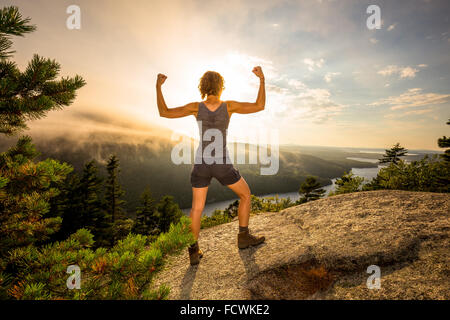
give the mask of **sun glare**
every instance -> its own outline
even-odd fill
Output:
[[[225,89],[221,96],[221,100],[226,100],[247,101],[251,102],[256,100],[259,86],[259,81],[252,71],[253,67],[257,65],[261,65],[265,73],[271,72],[272,67],[268,61],[235,51],[229,51],[224,54],[215,56],[210,58],[198,57],[189,60],[189,65],[185,70],[187,77],[191,81],[195,81],[195,88],[197,87],[199,78],[208,70],[219,72],[223,76]],[[178,133],[183,134],[196,139],[198,138],[198,129],[190,117],[180,122],[175,131]],[[250,135],[252,130],[247,120],[237,115],[233,115],[229,131],[232,135],[233,128],[239,128],[240,134],[245,136],[246,134]],[[201,101],[198,91],[192,92],[189,90],[186,95],[182,94],[183,97],[187,97],[196,101]],[[253,117],[258,116],[256,113]]]

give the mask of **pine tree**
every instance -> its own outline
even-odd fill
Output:
[[[17,7],[11,6],[0,9],[0,133],[10,135],[27,128],[25,121],[33,119],[39,119],[45,116],[48,111],[60,109],[71,104],[76,96],[76,90],[85,85],[85,81],[78,75],[72,78],[66,77],[56,81],[61,66],[54,60],[43,58],[35,54],[24,72],[20,71],[15,62],[7,60],[15,52],[10,50],[12,45],[11,36],[22,36],[27,33],[34,31],[37,27],[29,24],[30,18],[23,19]]]
[[[386,149],[383,158],[379,159],[379,163],[381,164],[386,163],[392,163],[397,164],[401,160],[400,157],[407,155],[408,151],[408,150],[402,147],[401,147],[399,143],[397,143],[390,149]]]
[[[307,202],[312,200],[316,200],[320,198],[324,195],[326,191],[325,190],[321,188],[321,184],[314,177],[310,176],[306,178],[306,179],[301,185],[299,190],[299,194],[303,197],[299,200],[301,204],[302,203]]]
[[[441,148],[449,148],[450,146],[450,137],[443,136],[443,137],[438,139],[438,146]],[[442,158],[447,162],[450,163],[450,149],[447,149],[443,155],[442,154]],[[446,124],[449,125],[450,125],[450,119],[449,119]]]
[[[94,160],[85,164],[80,178],[77,173],[73,173],[67,177],[60,193],[52,202],[52,211],[48,216],[60,216],[63,220],[59,232],[52,238],[55,240],[63,240],[80,229],[84,228],[90,231],[95,237],[95,241],[96,245],[106,245],[102,239],[110,226],[105,213],[104,204],[101,198],[102,186],[103,179],[98,176],[98,169]]]
[[[50,202],[58,195],[66,177],[73,169],[70,165],[49,159],[39,162],[34,161],[39,154],[32,143],[29,135],[19,138],[16,145],[0,155],[0,255],[13,248],[45,241],[60,228],[61,218],[56,216],[46,217],[51,207]],[[72,103],[77,90],[85,84],[84,80],[80,77],[56,79],[60,70],[60,66],[56,61],[42,58],[35,54],[24,72],[20,71],[15,62],[9,60],[14,52],[10,50],[12,46],[12,36],[22,36],[35,30],[36,26],[28,24],[31,19],[22,17],[17,7],[11,6],[0,9],[0,133],[11,135],[25,128],[25,120],[42,118],[48,111],[62,108]]]
[[[238,199],[236,200],[230,204],[229,205],[224,211],[228,216],[228,217],[233,218],[238,216],[238,211],[240,200]]]
[[[110,249],[105,248],[92,250],[93,242],[92,235],[86,229],[80,229],[66,240],[49,244],[40,248],[33,246],[16,249],[4,259],[5,270],[14,270],[14,276],[6,281],[0,265],[0,297],[4,299],[31,300],[56,299],[96,300],[103,299],[109,300],[114,299],[164,299],[168,297],[168,288],[163,285],[159,287],[151,285],[153,279],[157,273],[161,271],[168,255],[179,253],[183,249],[194,242],[188,217],[182,217],[179,224],[172,225],[168,233],[161,234],[155,239],[141,235],[130,234]],[[81,269],[81,288],[77,290],[68,290],[66,285],[67,273],[67,266],[73,264],[78,265]]]
[[[109,234],[111,245],[114,245],[116,241],[126,236],[130,231],[133,223],[131,219],[127,219],[125,210],[123,206],[125,202],[122,198],[126,192],[122,188],[119,182],[118,175],[120,172],[119,161],[116,155],[111,155],[107,164],[107,176],[105,188],[105,197],[107,216],[110,219],[111,227]]]
[[[80,181],[80,190],[82,206],[82,210],[80,215],[81,225],[85,228],[92,231],[95,225],[96,220],[100,218],[102,209],[102,203],[100,198],[100,194],[102,186],[102,179],[98,175],[98,170],[93,159],[91,161],[85,164],[82,177]]]
[[[159,233],[157,216],[155,214],[155,201],[152,196],[150,189],[147,187],[141,195],[140,200],[142,205],[136,208],[136,219],[134,223],[132,231],[137,234],[150,235],[158,234]]]
[[[73,172],[67,176],[62,187],[59,195],[52,199],[51,203],[53,208],[51,210],[49,216],[62,217],[62,223],[59,230],[52,238],[52,240],[63,240],[68,238],[70,234],[75,233],[78,229],[82,228],[80,221],[80,212],[82,212],[82,207],[80,179],[77,173]]]
[[[13,248],[25,246],[48,240],[49,236],[58,231],[61,223],[61,217],[45,217],[50,208],[50,201],[53,197],[57,196],[65,178],[73,169],[69,164],[50,159],[35,163],[34,161],[39,155],[31,141],[31,137],[25,136],[20,138],[15,146],[0,154],[0,257]]]
[[[156,214],[159,219],[159,228],[161,232],[168,232],[169,228],[172,223],[174,224],[178,223],[183,215],[183,213],[179,207],[177,203],[175,203],[172,196],[164,195],[160,200],[156,207]]]
[[[336,179],[335,183],[337,187],[335,191],[330,193],[330,196],[338,194],[348,193],[355,192],[359,191],[362,187],[365,179],[363,177],[355,176],[351,170],[348,173],[344,172],[344,175],[340,178]]]
[[[111,226],[108,218],[107,213],[104,209],[104,204],[101,197],[101,193],[103,185],[103,179],[98,174],[98,169],[94,160],[89,161],[91,162],[86,163],[80,183],[80,192],[82,207],[80,214],[81,222],[81,228],[85,228],[93,234],[97,246],[107,244],[104,235]]]

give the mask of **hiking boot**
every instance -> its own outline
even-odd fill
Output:
[[[238,245],[239,249],[244,249],[250,246],[255,246],[260,244],[264,242],[266,237],[262,236],[255,236],[249,233],[249,231],[243,231],[238,233]]]
[[[189,254],[190,262],[191,265],[195,265],[199,263],[200,262],[200,258],[202,258],[203,254],[203,253],[201,249],[200,250],[197,242],[193,248],[189,247],[188,250]]]

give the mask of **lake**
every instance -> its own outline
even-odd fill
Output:
[[[210,216],[216,209],[222,210],[226,208],[232,203],[239,198],[229,200],[221,201],[206,204],[202,215]],[[377,176],[379,171],[383,166],[379,165],[378,167],[364,168],[352,168],[352,172],[357,176],[362,177],[369,180]],[[285,198],[289,197],[293,201],[297,200],[301,197],[297,191],[285,193],[276,193],[261,195],[257,196],[261,198],[268,197],[273,197],[277,194],[279,198]],[[331,179],[332,183],[322,188],[326,190],[325,197],[332,191],[334,191],[336,187],[335,182],[338,177]],[[374,163],[379,161],[376,159],[360,158],[352,157],[348,157],[347,159],[359,161],[363,162]],[[186,208],[181,210],[188,216],[190,212],[190,208]]]

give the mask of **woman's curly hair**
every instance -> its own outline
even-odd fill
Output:
[[[224,88],[225,90],[224,84],[224,80],[222,76],[217,72],[213,71],[208,71],[204,73],[204,74],[200,79],[200,81],[198,87],[200,91],[201,97],[203,100],[205,96],[210,95],[218,95]]]

